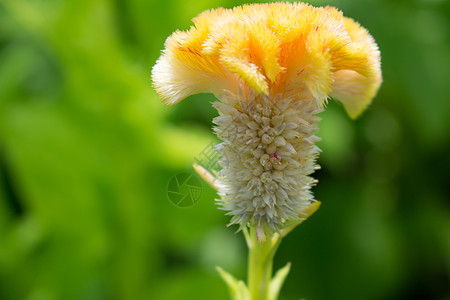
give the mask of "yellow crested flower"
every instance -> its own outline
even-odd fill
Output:
[[[259,237],[264,238],[266,227],[269,231],[282,229],[286,222],[296,219],[314,200],[309,188],[315,183],[309,175],[316,169],[315,161],[319,151],[315,144],[318,138],[314,135],[319,119],[316,114],[322,111],[329,96],[341,101],[350,116],[354,119],[363,112],[377,92],[381,83],[380,54],[375,41],[366,30],[353,20],[345,17],[334,7],[317,8],[303,3],[272,3],[246,5],[230,9],[221,8],[204,12],[193,19],[194,25],[187,32],[177,31],[166,40],[165,49],[152,70],[153,85],[166,105],[174,105],[190,95],[198,93],[213,93],[221,101],[213,104],[221,115],[214,119],[217,135],[224,141],[215,148],[221,155],[218,187],[221,206],[233,216],[231,223],[255,227]]]

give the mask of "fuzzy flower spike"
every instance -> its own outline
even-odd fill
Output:
[[[152,70],[152,77],[155,89],[166,105],[174,105],[190,95],[198,93],[213,93],[220,100],[214,104],[220,115],[214,119],[216,134],[223,142],[215,147],[222,157],[219,163],[222,169],[218,174],[219,201],[223,209],[232,215],[231,224],[254,227],[259,240],[264,240],[267,232],[279,231],[288,223],[305,216],[305,210],[314,200],[310,188],[315,182],[311,175],[316,167],[316,160],[319,150],[315,144],[319,139],[315,135],[319,118],[315,115],[323,110],[328,98],[332,97],[342,102],[350,117],[357,118],[370,103],[381,83],[380,56],[376,42],[365,29],[333,7],[318,8],[302,3],[271,3],[246,5],[230,9],[221,8],[204,12],[193,19],[194,25],[187,32],[177,31],[167,39],[163,53]]]

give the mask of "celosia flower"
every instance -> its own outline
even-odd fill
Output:
[[[221,116],[214,118],[216,134],[224,142],[216,147],[222,157],[219,163],[223,169],[218,173],[220,205],[232,215],[231,224],[255,226],[258,236],[264,240],[265,231],[281,230],[287,221],[298,219],[304,209],[314,201],[310,189],[314,182],[310,175],[316,167],[315,161],[319,151],[315,144],[319,139],[315,135],[319,118],[315,115],[322,111],[327,100],[330,96],[342,102],[349,115],[354,119],[369,105],[381,84],[380,56],[376,43],[366,30],[353,20],[345,17],[334,7],[318,8],[302,3],[273,3],[246,5],[232,9],[218,9],[204,12],[192,20],[194,24],[187,32],[176,31],[167,39],[163,53],[153,68],[152,75],[154,87],[166,105],[174,105],[190,95],[197,93],[213,93],[220,101],[213,104]]]

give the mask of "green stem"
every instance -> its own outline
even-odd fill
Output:
[[[258,241],[255,230],[255,228],[250,228],[248,240],[249,248],[248,275],[248,286],[251,298],[250,300],[269,300],[269,291],[272,275],[273,259],[276,251],[281,241],[281,237],[277,234],[272,235],[268,232],[266,232],[266,241]]]

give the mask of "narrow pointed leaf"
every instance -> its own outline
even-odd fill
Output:
[[[278,270],[275,275],[271,281],[269,289],[269,295],[268,299],[271,300],[277,300],[279,293],[284,282],[290,270],[291,263],[287,263],[284,267]]]
[[[232,300],[250,300],[250,296],[248,290],[248,289],[245,284],[242,280],[238,280],[235,278],[230,274],[219,267],[216,267],[216,269],[219,273],[220,275],[227,285],[229,289]]]

